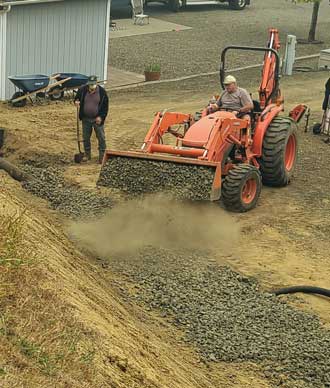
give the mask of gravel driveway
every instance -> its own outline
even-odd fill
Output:
[[[243,11],[231,11],[225,4],[216,6],[192,6],[186,10],[178,13],[172,13],[160,4],[153,4],[146,8],[146,14],[171,22],[193,27],[193,30],[143,35],[113,39],[110,43],[110,64],[115,67],[143,74],[145,64],[152,62],[160,63],[162,68],[162,79],[178,77],[193,74],[218,71],[220,51],[226,46],[232,44],[265,46],[268,36],[268,28],[274,27],[280,30],[283,51],[287,34],[293,34],[300,38],[306,38],[308,34],[312,8],[311,4],[294,4],[286,0],[252,0],[252,5]],[[321,6],[317,34],[317,38],[326,42],[321,45],[298,45],[296,52],[297,56],[319,53],[320,49],[327,47],[330,42],[328,23],[330,16],[330,7],[325,0]],[[260,62],[262,58],[253,54],[248,57],[245,53],[229,58],[229,65],[237,67]]]

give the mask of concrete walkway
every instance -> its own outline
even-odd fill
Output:
[[[122,87],[128,85],[144,82],[145,78],[144,75],[122,70],[109,66],[108,67],[108,77],[107,88],[113,89],[114,88]]]
[[[134,25],[132,19],[125,19],[113,20],[116,24],[116,28],[111,29],[110,34],[110,39],[146,34],[168,32],[175,31],[180,32],[178,31],[189,30],[193,28],[191,27],[185,26],[149,17],[150,23],[142,25]]]

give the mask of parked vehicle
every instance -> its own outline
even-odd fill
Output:
[[[110,10],[111,14],[111,19],[114,15],[117,19],[118,16],[123,16],[131,18],[132,16],[132,8],[131,1],[129,0],[111,0],[111,6]]]
[[[171,10],[175,12],[187,6],[194,5],[211,4],[228,3],[229,7],[230,8],[234,10],[242,10],[248,5],[250,5],[250,0],[216,0],[212,1],[202,0],[165,0],[164,2],[169,8]],[[149,3],[157,1],[158,0],[144,0],[145,6]]]

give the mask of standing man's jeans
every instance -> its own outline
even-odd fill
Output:
[[[93,128],[95,131],[95,133],[98,140],[99,158],[100,161],[103,157],[104,153],[106,149],[106,142],[105,137],[104,126],[103,124],[99,125],[97,125],[93,119],[83,119],[82,122],[83,134],[83,138],[84,148],[86,155],[90,157],[91,153],[91,144],[90,139],[92,134]]]

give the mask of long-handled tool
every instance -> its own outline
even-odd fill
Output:
[[[81,150],[81,144],[82,140],[80,138],[80,134],[79,117],[79,105],[77,108],[77,117],[76,119],[77,123],[76,127],[77,135],[77,141],[78,149],[79,153],[75,154],[74,157],[74,162],[77,163],[81,163],[84,157],[84,153]]]

